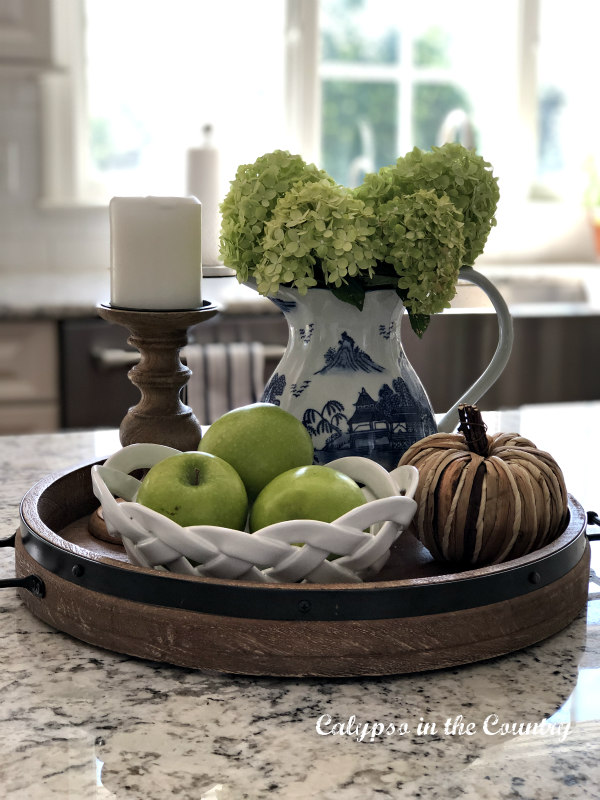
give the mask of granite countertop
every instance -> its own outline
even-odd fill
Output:
[[[147,662],[89,646],[47,626],[28,612],[12,588],[0,590],[0,667],[2,678],[0,780],[2,798],[163,798],[171,796],[210,800],[234,800],[266,798],[344,800],[379,798],[428,798],[571,800],[599,797],[600,773],[600,583],[600,543],[592,543],[593,565],[588,609],[562,632],[522,651],[491,661],[428,673],[369,679],[281,679],[227,676]],[[552,452],[563,468],[568,488],[587,509],[600,506],[595,458],[600,442],[597,423],[600,402],[576,406],[544,406],[486,415],[491,430],[517,430]],[[18,502],[31,485],[48,473],[102,457],[119,447],[115,431],[0,437],[0,538],[9,537],[18,523]],[[585,452],[569,437],[555,435],[557,430],[575,423],[586,436]],[[0,549],[0,579],[14,576],[12,548]],[[536,735],[518,734],[519,726],[545,721]]]
[[[544,265],[486,265],[477,268],[493,281],[505,298],[514,316],[537,316],[560,315],[576,316],[600,313],[600,266],[593,264],[550,264]],[[73,273],[59,275],[28,273],[0,273],[0,320],[37,319],[58,319],[78,317],[96,317],[96,304],[110,302],[110,277],[107,269],[105,272]],[[279,314],[277,307],[267,299],[237,282],[231,275],[222,277],[204,277],[202,297],[215,303],[225,315],[246,315]],[[478,287],[461,283],[449,313],[490,313],[493,307]]]
[[[0,319],[58,319],[78,317],[95,317],[97,304],[110,302],[110,280],[108,270],[104,273],[100,272],[54,276],[45,274],[0,275]],[[203,278],[203,297],[218,306],[223,313],[239,315],[281,314],[273,303],[237,281],[234,276]]]

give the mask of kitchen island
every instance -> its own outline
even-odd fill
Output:
[[[25,610],[14,589],[0,589],[0,659],[2,679],[0,776],[2,798],[188,798],[214,800],[275,797],[350,800],[377,798],[523,798],[571,800],[600,797],[600,586],[600,543],[593,542],[589,605],[570,626],[549,639],[510,655],[454,669],[373,679],[281,679],[221,675],[143,661],[89,646],[47,626]],[[568,489],[586,509],[600,510],[597,457],[600,450],[599,403],[528,407],[485,415],[490,430],[520,431],[554,456],[563,468]],[[49,473],[106,456],[119,446],[115,430],[0,437],[0,537],[9,538],[18,524],[18,501],[33,484]],[[13,549],[0,549],[0,579],[14,576]]]

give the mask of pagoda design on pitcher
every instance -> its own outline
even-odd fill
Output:
[[[394,468],[403,452],[415,441],[435,431],[435,422],[430,412],[415,400],[402,378],[395,378],[392,385],[384,384],[380,387],[376,400],[363,386],[353,403],[354,411],[348,414],[344,404],[338,400],[329,400],[321,409],[307,408],[301,420],[313,438],[315,446],[315,463],[324,464],[341,456],[368,456],[377,451],[379,461],[388,469]]]

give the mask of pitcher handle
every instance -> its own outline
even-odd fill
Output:
[[[498,317],[499,338],[495,352],[487,368],[474,384],[466,391],[445,415],[438,424],[438,431],[448,433],[455,430],[459,422],[457,410],[460,404],[475,404],[497,380],[505,368],[511,353],[514,335],[512,318],[507,305],[504,299],[498,290],[490,280],[470,267],[461,267],[459,278],[467,280],[480,287],[490,299]]]

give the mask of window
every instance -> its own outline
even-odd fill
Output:
[[[92,0],[62,0],[56,7],[55,25],[60,35],[55,59],[60,69],[42,78],[42,102],[44,121],[44,205],[104,204],[112,195],[184,194],[186,190],[186,149],[203,144],[203,128],[213,126],[213,143],[220,149],[223,178],[230,179],[238,164],[255,159],[258,153],[286,145],[284,76],[285,30],[285,3],[280,0],[261,0],[259,5],[241,0]]]
[[[210,124],[222,155],[223,191],[239,165],[269,150],[287,147],[318,163],[347,186],[359,183],[364,173],[390,163],[416,145],[424,149],[452,138],[474,146],[495,166],[505,207],[528,198],[563,199],[581,205],[589,164],[600,163],[599,114],[593,90],[595,35],[600,26],[600,5],[584,0],[570,0],[567,21],[562,0],[505,0],[483,4],[478,0],[407,2],[403,0],[225,0],[127,0],[62,0],[60,25],[66,27],[65,7],[77,8],[85,23],[85,46],[71,57],[85,64],[85,83],[74,79],[70,112],[73,124],[66,136],[56,113],[49,114],[51,146],[47,148],[48,194],[61,195],[56,186],[71,174],[71,186],[62,195],[93,194],[104,201],[113,194],[178,193],[185,192],[185,150],[201,143],[203,125]],[[70,92],[53,88],[55,104]],[[60,168],[61,157],[71,160],[72,171]],[[576,36],[565,30],[567,22],[576,28]],[[48,85],[65,80],[54,75]]]
[[[600,148],[597,104],[592,100],[593,56],[600,17],[600,5],[579,0],[569,4],[568,19],[561,0],[509,0],[486,4],[473,0],[450,3],[440,0],[409,4],[387,0],[321,0],[321,51],[320,74],[322,93],[322,164],[342,183],[357,184],[364,173],[390,163],[414,146],[426,149],[452,138],[474,147],[492,162],[506,192],[537,197],[581,198],[586,164]],[[565,26],[576,22],[576,35],[567,35]]]
[[[479,55],[468,46],[472,33],[464,24],[456,25],[456,10],[449,3],[415,4],[408,16],[400,3],[378,0],[322,0],[321,11],[322,152],[324,165],[339,181],[354,185],[362,180],[363,173],[394,162],[397,157],[416,146],[426,149],[441,142],[446,127],[448,135],[456,133],[466,145],[475,146],[476,141],[473,111],[479,88],[471,67],[471,60]],[[473,15],[477,2],[465,3],[465,10]]]
[[[86,0],[86,58],[89,140],[89,162],[97,180],[101,181],[110,195],[144,194],[180,194],[185,192],[185,150],[203,143],[203,127],[212,126],[214,142],[226,157],[225,171],[228,175],[239,163],[254,159],[259,152],[280,146],[285,134],[283,99],[284,59],[284,4],[276,0],[261,0],[259,5],[231,0],[170,0],[168,4],[149,0]]]

